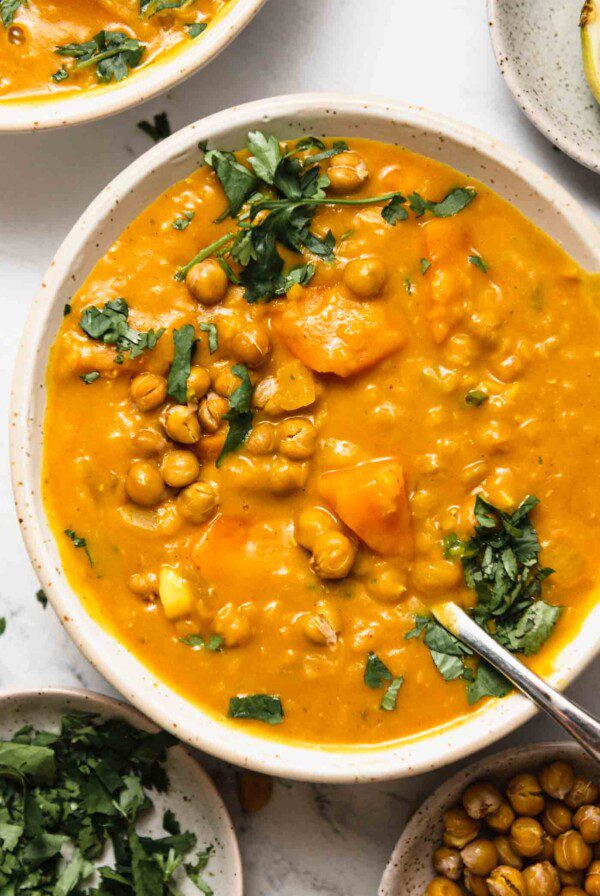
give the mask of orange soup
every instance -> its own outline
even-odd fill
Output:
[[[124,231],[69,302],[48,363],[42,493],[67,576],[90,613],[164,682],[209,712],[254,732],[311,744],[376,745],[412,736],[454,721],[508,690],[507,683],[473,658],[429,613],[433,602],[450,597],[466,607],[500,642],[541,670],[576,631],[595,597],[600,500],[599,276],[587,273],[513,207],[471,177],[402,148],[358,139],[286,143],[255,131],[246,150],[233,154],[210,149],[198,170],[166,191]]]
[[[231,5],[230,0],[133,0],[0,0],[0,100],[38,98],[85,90],[104,84],[120,82],[141,68],[151,64],[168,51],[200,38],[213,19]]]

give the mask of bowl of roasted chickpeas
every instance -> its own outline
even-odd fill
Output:
[[[410,820],[393,853],[380,885],[379,896],[583,896],[600,896],[600,769],[577,745],[570,743],[543,743],[525,746],[489,756],[472,766],[465,768],[435,791]]]

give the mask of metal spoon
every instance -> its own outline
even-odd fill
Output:
[[[506,677],[517,688],[561,725],[588,753],[596,762],[600,763],[600,722],[553,688],[501,646],[465,612],[453,602],[444,602],[433,607],[432,611],[437,621],[466,645],[486,660]]]

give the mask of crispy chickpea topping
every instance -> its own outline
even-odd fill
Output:
[[[186,405],[175,405],[167,410],[165,417],[165,429],[167,434],[173,441],[185,444],[195,444],[199,439],[201,434],[199,421],[195,411]]]
[[[228,280],[227,276],[217,261],[209,258],[192,267],[186,277],[186,284],[189,291],[200,304],[211,306],[221,302],[225,296],[228,286]]]
[[[144,412],[156,409],[165,401],[167,394],[167,384],[165,378],[153,373],[142,373],[135,377],[132,381],[130,388],[131,397],[139,409]]]

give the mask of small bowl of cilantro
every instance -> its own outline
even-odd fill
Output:
[[[196,760],[171,736],[152,725],[137,711],[111,698],[82,691],[52,689],[0,696],[0,891],[14,893],[32,891],[62,895],[93,896],[242,896],[242,876],[238,846],[228,813],[213,785]]]

